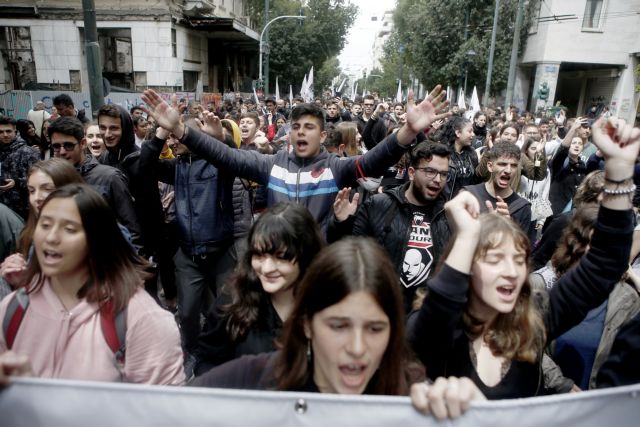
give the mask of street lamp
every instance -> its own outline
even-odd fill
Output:
[[[259,46],[259,81],[262,82],[263,76],[263,37],[268,27],[275,21],[290,18],[302,20],[306,19],[306,16],[302,15],[294,16],[287,15],[285,16],[280,16],[273,19],[268,22],[263,29],[260,35]]]

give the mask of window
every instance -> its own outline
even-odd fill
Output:
[[[172,57],[177,57],[177,36],[176,29],[171,29],[171,37],[172,53]]]
[[[602,20],[602,16],[604,0],[587,0],[586,3],[582,27],[584,29],[600,29]]]

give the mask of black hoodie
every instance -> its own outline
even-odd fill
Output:
[[[99,162],[106,165],[118,168],[126,172],[124,169],[125,158],[129,155],[140,150],[135,143],[135,139],[133,123],[132,119],[128,111],[121,107],[116,105],[115,107],[119,110],[122,130],[120,142],[114,147],[107,147],[107,150],[98,159]]]
[[[97,159],[100,163],[120,169],[127,176],[129,190],[134,200],[134,207],[141,233],[143,248],[140,253],[145,256],[150,256],[154,254],[157,248],[164,224],[164,217],[157,182],[140,172],[140,149],[136,146],[133,128],[133,121],[128,111],[120,106],[116,106],[120,113],[122,132],[120,142],[114,147],[110,148]]]

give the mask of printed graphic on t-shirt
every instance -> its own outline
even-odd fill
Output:
[[[433,245],[430,223],[426,221],[424,213],[415,211],[413,216],[411,232],[406,253],[404,258],[401,276],[401,282],[407,288],[423,284],[429,275],[433,261],[433,256],[430,249]]]

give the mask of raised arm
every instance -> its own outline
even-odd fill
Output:
[[[429,128],[433,122],[448,117],[451,113],[447,111],[448,101],[445,100],[446,94],[438,84],[421,103],[416,106],[414,95],[411,90],[408,95],[406,119],[406,124],[399,129],[397,133],[398,141],[401,145],[410,145],[416,137],[418,133],[422,132]]]
[[[480,224],[478,219],[480,208],[478,200],[469,192],[460,193],[445,205],[447,217],[455,232],[455,241],[442,269],[428,284],[429,293],[409,330],[409,339],[414,350],[422,363],[429,367],[428,374],[430,378],[445,374],[447,362],[467,299],[470,272],[480,232]]]
[[[593,125],[593,141],[605,158],[605,181],[601,206],[590,243],[590,249],[580,261],[577,267],[563,275],[550,294],[550,310],[546,319],[550,340],[581,321],[589,310],[599,306],[607,297],[612,288],[620,279],[627,269],[632,240],[633,226],[632,198],[635,192],[633,181],[634,166],[640,147],[640,129],[627,125],[622,119],[612,118],[601,118]]]

